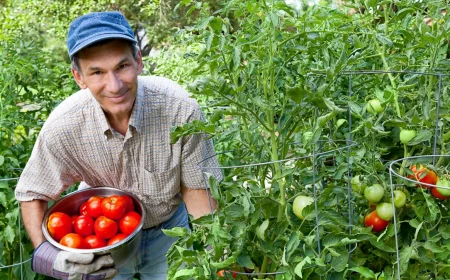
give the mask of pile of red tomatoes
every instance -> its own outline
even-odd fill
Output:
[[[112,245],[121,241],[134,232],[139,225],[141,220],[141,215],[135,211],[133,200],[128,196],[113,195],[108,197],[93,196],[81,205],[78,215],[71,216],[66,213],[60,212],[55,212],[50,215],[47,222],[47,228],[49,233],[54,240],[67,247],[81,249],[94,249]]]

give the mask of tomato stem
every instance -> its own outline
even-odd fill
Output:
[[[404,173],[406,166],[406,159],[409,155],[408,150],[408,148],[406,144],[403,144],[404,148],[404,160],[402,162],[401,168],[399,172],[399,173],[402,177],[404,174]]]

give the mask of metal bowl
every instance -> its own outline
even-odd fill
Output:
[[[45,237],[52,245],[62,250],[81,253],[93,253],[96,255],[102,255],[110,253],[115,262],[115,267],[119,268],[125,264],[136,254],[141,242],[141,234],[143,225],[145,218],[145,212],[144,207],[138,198],[131,193],[109,187],[94,187],[73,192],[61,198],[52,205],[47,211],[44,217],[42,225],[42,230]],[[78,215],[80,206],[92,196],[102,196],[107,197],[113,195],[127,195],[131,197],[134,203],[135,211],[141,215],[141,221],[135,231],[122,241],[109,246],[93,249],[80,249],[70,248],[62,245],[51,237],[47,228],[47,222],[50,215],[55,212],[62,212],[68,214],[69,216]]]

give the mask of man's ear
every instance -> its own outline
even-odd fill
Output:
[[[87,87],[87,86],[83,81],[82,74],[75,70],[76,69],[71,69],[72,74],[76,82],[81,89],[86,89]]]

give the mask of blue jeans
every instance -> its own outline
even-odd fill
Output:
[[[169,237],[164,234],[161,229],[169,229],[175,227],[185,227],[189,229],[187,211],[184,203],[181,203],[176,211],[171,218],[160,225],[155,227],[143,230],[141,244],[137,254],[129,262],[119,269],[119,273],[113,280],[132,280],[135,274],[139,274],[141,280],[166,280],[167,276],[166,273],[168,266],[166,254],[171,245],[177,240],[177,238]]]

